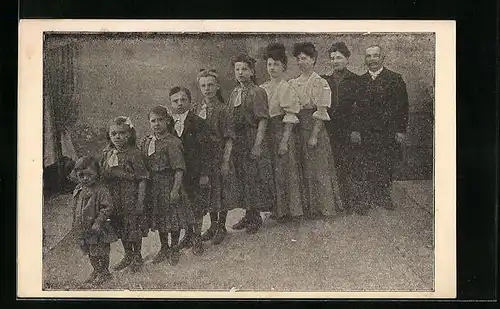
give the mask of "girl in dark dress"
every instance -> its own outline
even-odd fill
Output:
[[[264,89],[256,85],[255,74],[255,60],[246,54],[242,54],[232,59],[235,76],[240,85],[233,90],[230,96],[229,104],[232,110],[235,134],[235,139],[233,143],[233,150],[235,169],[240,188],[239,207],[246,210],[245,216],[232,228],[237,230],[246,228],[247,233],[256,233],[262,224],[262,219],[259,211],[268,211],[274,208],[275,203],[273,175],[271,154],[266,136],[266,130],[269,118],[268,99]]]
[[[177,265],[180,257],[179,238],[181,229],[186,229],[194,223],[194,217],[185,193],[182,187],[183,175],[186,170],[186,166],[183,156],[183,148],[181,140],[172,134],[173,128],[173,120],[165,107],[157,106],[149,112],[149,121],[153,134],[145,137],[140,144],[141,151],[146,157],[146,163],[150,176],[150,184],[148,188],[148,211],[151,230],[159,232],[161,247],[153,261],[154,265],[168,259],[171,266]],[[168,243],[168,236],[169,232],[171,237],[171,247]]]
[[[143,263],[141,252],[142,238],[148,236],[148,229],[144,211],[144,202],[146,186],[146,182],[148,175],[143,156],[136,146],[136,133],[129,117],[120,116],[115,118],[110,125],[108,134],[109,144],[103,151],[100,163],[103,173],[103,177],[105,184],[110,191],[115,209],[115,213],[110,220],[122,243],[125,251],[125,256],[118,264],[113,267],[114,270],[122,270],[130,265],[133,272],[139,271]]]
[[[202,70],[198,75],[198,83],[204,98],[197,116],[206,119],[206,134],[205,138],[207,146],[205,148],[207,152],[208,164],[209,189],[205,193],[206,208],[210,212],[211,226],[202,236],[202,240],[207,241],[212,240],[212,244],[220,244],[224,239],[227,231],[225,226],[228,211],[234,208],[237,202],[238,187],[234,171],[234,167],[231,157],[232,147],[235,136],[230,107],[225,104],[220,91],[220,84],[218,74],[213,70]]]

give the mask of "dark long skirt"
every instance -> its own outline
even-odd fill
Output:
[[[275,201],[275,189],[273,177],[272,158],[268,143],[269,139],[265,138],[262,145],[263,151],[260,157],[256,159],[252,158],[251,153],[257,132],[257,127],[247,125],[236,129],[236,138],[233,144],[233,154],[236,177],[239,185],[239,207],[247,210],[264,211],[269,211],[274,209]]]

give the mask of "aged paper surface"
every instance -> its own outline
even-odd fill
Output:
[[[68,298],[76,297],[139,298],[455,298],[456,292],[456,204],[455,172],[456,168],[455,121],[456,117],[455,90],[455,23],[451,21],[279,21],[197,20],[171,21],[116,20],[21,20],[19,31],[19,47],[18,172],[18,297],[45,297]],[[176,291],[54,291],[42,290],[42,214],[43,118],[43,69],[43,32],[90,33],[113,32],[165,32],[178,33],[182,32],[317,33],[435,33],[435,119],[434,136],[435,266],[434,291],[396,292],[333,292],[329,291],[315,292],[228,292]]]

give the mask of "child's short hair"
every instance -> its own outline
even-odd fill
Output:
[[[130,136],[128,143],[129,147],[130,146],[136,147],[136,140],[137,138],[136,131],[129,117],[123,116],[118,116],[111,120],[108,127],[107,138],[109,145],[113,146],[112,145],[111,139],[109,135],[109,129],[111,125],[123,125],[128,127],[129,128]]]
[[[200,69],[197,78],[198,83],[202,77],[213,77],[218,84],[219,84],[219,88],[216,93],[216,96],[218,100],[222,103],[224,103],[224,99],[222,95],[222,92],[220,86],[220,78],[216,70],[214,69]]]
[[[174,121],[173,117],[169,114],[167,108],[159,105],[154,107],[149,111],[148,116],[148,121],[150,118],[152,113],[159,116],[165,118],[167,122],[167,129],[169,133],[173,134],[174,128]]]
[[[169,98],[173,95],[180,92],[184,92],[187,96],[189,101],[191,102],[192,100],[192,98],[190,90],[185,87],[180,86],[176,86],[172,88],[171,89],[169,93]]]
[[[77,172],[80,171],[90,168],[96,171],[97,175],[100,175],[100,170],[99,161],[96,157],[89,155],[85,155],[87,156],[80,157],[76,162],[72,171],[71,172],[70,176],[69,176],[72,181],[77,182]]]

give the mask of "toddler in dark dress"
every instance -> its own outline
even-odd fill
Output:
[[[79,181],[73,193],[73,218],[72,227],[75,231],[79,241],[80,247],[84,253],[88,255],[93,270],[90,276],[84,283],[88,284],[100,285],[111,278],[109,270],[110,243],[116,241],[117,238],[110,225],[109,219],[113,211],[113,205],[111,195],[108,189],[100,182],[99,175],[99,164],[98,160],[90,156],[81,157],[77,162],[71,175]]]

